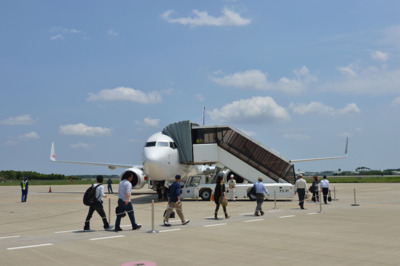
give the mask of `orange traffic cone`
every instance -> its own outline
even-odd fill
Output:
[[[52,192],[51,187],[50,185],[49,192],[50,194]]]

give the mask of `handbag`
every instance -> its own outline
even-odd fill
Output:
[[[226,207],[228,204],[228,200],[224,196],[222,188],[222,185],[221,188],[221,195],[219,199],[219,203],[224,207]]]
[[[228,205],[228,201],[225,197],[221,195],[220,200],[219,198],[219,203],[224,207],[226,207]]]
[[[308,191],[312,193],[314,193],[314,186],[313,185],[309,187]]]
[[[328,196],[328,201],[331,202],[332,200],[330,190]]]

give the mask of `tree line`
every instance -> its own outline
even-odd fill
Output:
[[[29,181],[30,180],[67,180],[71,178],[70,176],[66,176],[61,174],[44,174],[31,171],[21,171],[7,170],[5,171],[0,171],[0,179],[7,180],[21,180],[25,177],[27,177]],[[79,179],[75,177],[74,177],[74,179]]]

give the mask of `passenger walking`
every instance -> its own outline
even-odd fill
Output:
[[[136,223],[134,213],[133,206],[131,200],[131,192],[132,186],[131,182],[133,178],[133,173],[128,171],[123,174],[122,179],[119,185],[118,194],[118,199],[117,216],[115,224],[115,231],[122,231],[120,226],[121,218],[125,216],[125,212],[127,212],[129,218],[132,226],[132,230],[141,229],[142,225]]]
[[[319,202],[319,181],[317,176],[313,176],[314,179],[312,185],[312,194],[313,192],[312,201],[315,202]]]
[[[323,177],[323,180],[321,180],[321,184],[320,184],[323,195],[323,199],[325,204],[327,204],[327,197],[330,190],[329,180],[328,182],[327,178],[325,174]]]
[[[108,186],[108,193],[109,193],[113,194],[112,183],[112,181],[110,177],[107,182]]]
[[[168,208],[165,214],[164,219],[164,224],[165,226],[169,226],[171,225],[169,222],[170,215],[174,209],[175,209],[180,219],[181,219],[182,225],[185,225],[191,221],[189,220],[185,220],[184,215],[182,209],[182,204],[180,199],[181,183],[180,185],[181,180],[181,176],[176,174],[175,179],[176,181],[171,185],[169,189],[170,195],[168,202]]]
[[[106,198],[107,197],[104,193],[104,187],[102,184],[103,180],[103,176],[99,175],[96,177],[97,183],[93,184],[93,187],[95,187],[95,194],[96,200],[97,200],[95,204],[90,206],[89,209],[87,216],[85,221],[84,230],[90,230],[90,219],[91,219],[94,212],[95,211],[99,214],[102,219],[104,228],[105,230],[109,230],[112,228],[107,221],[105,211],[104,211],[102,198]]]
[[[234,176],[232,173],[230,176],[230,180],[228,182],[229,191],[228,196],[229,194],[229,200],[235,201],[236,195],[236,179],[235,181]]]
[[[303,178],[303,175],[299,173],[298,178],[295,184],[295,195],[297,192],[299,200],[299,205],[301,209],[304,209],[305,193],[306,195],[307,186],[306,182]]]
[[[262,209],[262,205],[264,201],[264,193],[268,195],[268,196],[270,195],[264,184],[261,182],[263,181],[262,177],[259,177],[257,182],[253,185],[255,189],[256,197],[256,201],[257,203],[255,211],[255,216],[264,215],[264,213]]]
[[[26,202],[27,200],[28,190],[29,186],[29,182],[27,177],[24,177],[24,180],[20,182],[21,192],[22,190],[21,202]]]
[[[214,219],[217,220],[218,220],[218,211],[221,204],[222,204],[223,209],[225,216],[226,219],[230,218],[230,217],[227,212],[226,206],[227,202],[227,196],[226,194],[224,181],[222,176],[218,176],[217,179],[214,194],[214,199],[216,206]],[[226,202],[224,204],[223,201],[225,198]]]

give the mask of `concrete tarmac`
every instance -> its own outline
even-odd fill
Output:
[[[191,220],[189,224],[183,226],[178,218],[170,220],[172,227],[162,226],[162,216],[167,204],[163,202],[158,202],[156,194],[149,189],[133,190],[133,204],[137,222],[144,226],[138,231],[132,231],[128,217],[122,218],[122,232],[104,231],[100,217],[96,212],[91,221],[92,232],[82,232],[88,209],[82,202],[82,196],[88,185],[52,186],[49,194],[49,186],[30,186],[27,203],[21,203],[21,188],[0,186],[0,265],[134,265],[140,262],[146,265],[400,265],[400,260],[400,184],[330,184],[335,187],[337,200],[322,205],[322,214],[318,203],[305,202],[306,211],[299,208],[297,196],[291,201],[279,201],[275,204],[272,200],[263,203],[264,216],[254,217],[255,202],[246,200],[230,201],[227,209],[232,218],[224,219],[221,207],[218,220],[213,219],[215,204],[211,202],[183,200],[183,210],[186,218]],[[107,217],[111,208],[111,225],[115,224],[116,193],[103,201]],[[158,232],[152,232],[151,212],[153,199],[156,203],[154,205],[156,219],[154,229]],[[354,206],[354,188],[356,192],[356,203],[360,206]]]

